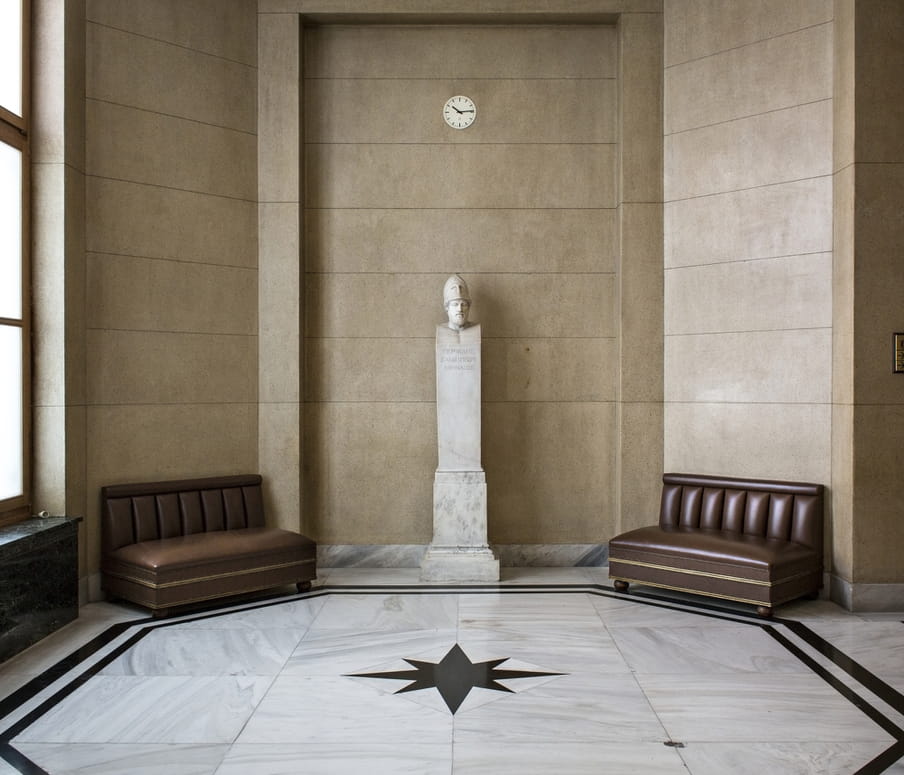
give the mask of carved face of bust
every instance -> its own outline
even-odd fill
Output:
[[[466,326],[470,306],[470,302],[466,299],[452,299],[445,304],[449,322],[449,327],[455,330],[460,330]]]

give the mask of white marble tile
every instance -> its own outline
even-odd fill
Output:
[[[608,563],[604,565],[584,568],[590,579],[596,584],[600,584],[611,588],[612,582],[608,577],[609,568]]]
[[[696,613],[660,605],[632,600],[623,596],[598,595],[590,595],[590,600],[604,624],[610,631],[622,627],[632,627],[657,626],[670,627],[699,626],[702,617]]]
[[[889,675],[882,671],[881,678],[884,681],[897,691],[904,695],[904,675]]]
[[[890,741],[890,736],[821,679],[813,675],[773,675],[750,673],[722,675],[636,675],[637,679],[672,739],[686,742],[702,741],[725,742],[730,741],[779,742]]]
[[[488,594],[461,594],[459,605],[459,628],[462,635],[484,631],[491,631],[500,635],[532,635],[539,632],[568,633],[602,633],[604,629],[589,596],[585,592],[517,594],[501,592]]]
[[[831,619],[846,621],[860,621],[861,617],[843,608],[836,603],[826,599],[809,600],[805,599],[800,599],[788,603],[776,609],[775,616],[779,618],[793,619],[807,623],[811,621],[821,621]],[[898,615],[898,622],[904,616]]]
[[[608,632],[601,631],[586,635],[581,634],[540,632],[526,637],[513,637],[490,632],[462,631],[458,643],[474,662],[505,657],[524,660],[543,665],[545,669],[563,672],[593,672],[599,674],[627,674],[631,669]]]
[[[103,675],[177,675],[200,676],[235,675],[276,675],[282,668],[304,634],[304,630],[278,629],[183,629],[177,625],[169,628],[159,628],[149,633],[130,649],[102,670]]]
[[[780,773],[784,775],[848,775],[856,772],[887,747],[878,743],[827,742],[817,743],[714,743],[703,742],[689,744],[680,752],[692,775],[762,775],[766,773]],[[886,775],[904,772],[904,763],[896,769],[885,770]]]
[[[404,743],[414,740],[424,743],[445,743],[451,738],[452,717],[448,712],[425,710],[424,706],[390,694],[398,685],[393,681],[384,682],[392,685],[380,690],[356,680],[340,676],[330,677],[308,677],[282,676],[277,679],[246,725],[237,742],[242,743],[337,743],[352,741],[359,743]]]
[[[16,745],[18,749],[46,771],[55,775],[157,775],[213,775],[230,748],[226,745],[213,745],[81,744],[55,744],[23,743]]]
[[[835,647],[870,671],[892,675],[904,675],[904,623],[898,620],[884,621],[865,621],[857,619],[831,620],[807,621],[807,626],[816,633],[831,642]]]
[[[179,624],[180,629],[272,629],[283,628],[295,630],[306,630],[319,613],[327,598],[323,596],[289,600],[275,604],[265,604],[246,608],[213,616],[206,616]]]
[[[282,674],[288,676],[332,676],[384,670],[387,662],[407,658],[438,662],[456,642],[456,630],[418,630],[395,632],[365,632],[304,638],[289,659]]]
[[[600,676],[589,673],[576,673],[558,678],[539,687],[516,694],[503,694],[494,702],[465,712],[459,711],[455,717],[455,743],[492,744],[499,742],[575,742],[662,741],[667,739],[667,734],[632,676]]]
[[[445,629],[452,629],[456,626],[458,613],[458,597],[450,594],[331,594],[309,629],[309,636],[316,637],[323,634],[344,632],[351,633],[362,632]]]
[[[232,743],[274,679],[242,676],[218,677],[176,677],[96,676],[48,712],[17,737],[16,741],[58,743],[134,743],[145,742],[168,743]]]
[[[661,742],[608,742],[603,745],[595,743],[550,742],[545,740],[541,742],[504,742],[482,743],[456,742],[452,772],[470,775],[549,775],[553,773],[567,773],[571,775],[599,775],[603,773],[637,773],[641,775],[687,775],[687,770],[675,750],[664,746]]]
[[[758,626],[720,622],[701,624],[698,619],[697,626],[674,626],[621,627],[612,629],[612,636],[620,651],[633,670],[639,673],[677,674],[682,673],[696,674],[750,672],[783,673],[810,673],[807,667]]]
[[[349,740],[340,743],[328,744],[317,743],[293,744],[238,744],[233,746],[222,765],[217,771],[217,775],[336,775],[360,775],[364,771],[405,775],[446,775],[450,772],[451,742],[431,744],[408,743],[404,745],[381,743],[362,744]]]

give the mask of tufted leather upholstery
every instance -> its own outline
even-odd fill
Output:
[[[260,475],[246,475],[213,478],[107,486],[102,489],[102,588],[108,593],[165,613],[169,607],[288,584],[307,585],[316,575],[316,545],[311,539],[294,532],[266,527]]]
[[[609,541],[609,575],[622,590],[631,581],[756,604],[768,615],[775,605],[818,591],[822,584],[824,486],[816,484],[667,473],[664,477],[658,525],[629,531]]]

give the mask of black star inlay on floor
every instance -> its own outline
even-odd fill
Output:
[[[556,672],[539,672],[498,669],[499,665],[510,658],[503,658],[474,664],[457,643],[438,664],[409,659],[403,659],[415,669],[411,670],[358,674],[347,676],[354,677],[410,680],[413,682],[394,693],[398,694],[435,687],[453,715],[474,687],[512,693],[512,690],[498,683],[499,680],[531,677],[564,675]]]

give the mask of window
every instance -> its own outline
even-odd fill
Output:
[[[28,100],[28,56],[29,0],[3,0],[0,4],[0,525],[27,516],[30,506],[30,376],[29,275],[28,248],[30,240],[28,195],[29,185]]]

